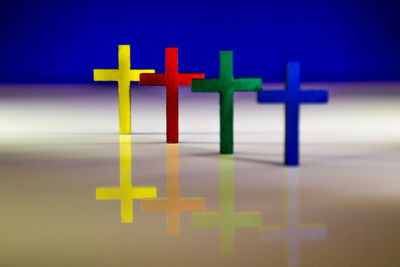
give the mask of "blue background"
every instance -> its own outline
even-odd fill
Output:
[[[2,1],[0,11],[0,59],[0,82],[91,82],[93,68],[117,68],[117,44],[132,44],[132,66],[136,68],[156,68],[157,73],[164,71],[164,48],[170,46],[179,46],[180,72],[205,72],[207,77],[218,76],[218,51],[222,49],[234,49],[235,76],[261,77],[266,81],[279,81],[283,79],[284,63],[289,60],[299,60],[302,65],[302,80],[371,80],[400,79],[400,44],[399,1],[341,1],[314,0],[310,1],[264,0],[230,1],[207,0],[199,1],[120,1],[54,1]]]

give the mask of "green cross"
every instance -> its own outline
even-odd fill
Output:
[[[233,154],[233,103],[234,99],[233,94],[236,91],[257,91],[262,89],[262,80],[259,78],[234,78],[233,73],[233,68],[232,51],[220,51],[220,75],[219,79],[192,79],[192,92],[217,92],[220,96],[220,150],[221,154]]]
[[[203,212],[193,213],[192,218],[192,223],[194,227],[200,227],[219,228],[220,232],[220,245],[222,253],[232,253],[234,249],[234,232],[235,228],[256,228],[261,226],[262,220],[261,212],[235,212],[234,205],[234,173],[233,160],[232,156],[221,156],[220,165],[220,212]]]

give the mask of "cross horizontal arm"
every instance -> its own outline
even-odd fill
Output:
[[[109,200],[116,199],[114,200],[121,199],[121,189],[119,188],[97,188],[96,191],[96,199],[99,200]]]
[[[130,72],[130,80],[133,81],[139,81],[140,79],[140,75],[143,73],[155,73],[155,70],[153,69],[132,69]]]
[[[289,239],[289,232],[285,229],[281,229],[279,230],[262,230],[260,233],[260,240],[263,241],[284,241]]]
[[[143,200],[141,204],[142,204],[141,207],[143,212],[166,212],[168,207],[168,202],[164,197],[163,199],[147,200]]]
[[[157,86],[165,86],[166,84],[166,75],[164,74],[152,74],[144,73],[140,75],[140,85]]]
[[[299,233],[301,240],[321,240],[326,239],[327,235],[326,228],[324,227],[318,227],[316,228],[300,228]]]
[[[239,213],[235,213],[235,217],[234,221],[235,227],[242,228],[257,227],[261,226],[262,222],[262,218],[261,213],[257,212],[237,212]]]
[[[220,92],[220,87],[221,83],[219,79],[193,79],[191,84],[192,88],[192,92]]]
[[[205,210],[205,202],[204,198],[182,198],[175,204],[180,211],[184,212],[184,211],[188,212],[193,211],[201,211]]]
[[[235,92],[236,91],[254,91],[261,90],[262,88],[262,79],[258,78],[237,78],[239,79],[234,79]]]
[[[281,90],[264,90],[258,92],[258,102],[261,103],[283,103],[287,101],[287,91]]]
[[[218,212],[211,212],[203,213],[205,212],[202,212],[198,213],[193,213],[192,216],[192,225],[195,227],[219,227],[221,224],[221,214]]]
[[[309,90],[305,91],[302,91],[300,95],[300,99],[302,103],[310,103],[308,104],[317,103],[327,103],[328,101],[328,91],[324,90]]]
[[[157,196],[157,188],[155,187],[134,187],[131,192],[133,200],[134,199],[144,199],[148,198],[149,199],[156,198]]]
[[[94,69],[94,81],[118,81],[119,79],[119,70],[117,69]]]
[[[204,73],[180,73],[182,74],[178,74],[178,84],[181,85],[191,85],[192,78],[193,79],[204,79],[205,76]]]

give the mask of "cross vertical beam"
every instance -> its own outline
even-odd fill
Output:
[[[120,187],[103,187],[96,188],[96,200],[121,200],[121,222],[125,223],[129,223],[133,222],[133,199],[149,199],[157,197],[157,191],[156,187],[132,187],[131,176],[132,165],[131,150],[131,136],[120,135]]]
[[[233,118],[234,110],[234,106],[233,102],[234,100],[234,96],[232,92],[221,92],[220,95],[220,154],[234,154],[234,122]]]
[[[180,195],[179,168],[179,148],[178,144],[167,144],[167,197],[153,200],[142,200],[142,212],[166,212],[167,216],[167,231],[169,236],[180,236],[180,212],[186,212],[201,211],[205,210],[205,202],[204,198],[181,198]]]
[[[118,45],[118,53],[119,69],[94,69],[94,81],[118,81],[119,107],[119,130],[120,134],[131,134],[131,94],[130,85],[131,81],[139,81],[139,75],[142,73],[153,73],[156,71],[152,69],[131,69],[131,64],[130,45]]]
[[[178,72],[178,48],[171,48],[166,50],[165,73],[167,77],[166,102],[166,121],[167,143],[178,143],[179,137],[178,130],[179,132],[179,94],[178,87],[179,89]]]
[[[191,85],[191,80],[195,78],[198,79],[204,79],[204,73],[178,73],[178,48],[174,47],[172,48],[166,48],[165,55],[165,73],[161,74],[142,74],[140,77],[140,85],[157,86],[166,86],[166,121],[167,143],[179,143],[179,85]]]
[[[300,65],[296,62],[289,62],[286,66],[286,90],[264,90],[258,92],[258,102],[262,104],[265,103],[285,103],[285,165],[292,166],[299,166],[299,131],[300,109],[300,104],[307,104],[328,103],[328,90],[310,90],[302,91],[300,85]]]
[[[262,221],[261,214],[260,212],[235,212],[234,205],[234,174],[233,157],[230,155],[224,155],[220,157],[220,211],[216,212],[207,212],[193,213],[192,218],[192,223],[194,227],[218,228],[220,232],[220,248],[222,253],[233,253],[234,249],[234,234],[235,228],[256,228],[260,226]]]
[[[257,91],[262,89],[262,80],[259,78],[234,78],[233,71],[233,55],[232,51],[220,51],[220,72],[219,79],[206,79],[202,80],[192,79],[192,92],[215,92],[219,93],[220,101],[220,154],[234,154],[234,134],[233,132],[234,128],[233,124],[234,104],[234,92],[239,91]]]
[[[285,159],[285,165],[299,165],[299,118],[300,108],[298,96],[287,100],[288,101],[285,106]],[[286,87],[288,91],[294,93],[300,90],[300,68],[298,63],[287,64],[287,70]]]

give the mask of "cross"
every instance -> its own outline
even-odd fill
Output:
[[[159,86],[166,86],[166,103],[167,143],[179,143],[179,129],[178,125],[179,117],[179,102],[178,87],[181,85],[191,85],[192,79],[204,79],[204,73],[178,73],[178,48],[174,47],[172,48],[166,48],[165,55],[165,73],[149,74],[140,74],[140,85]]]
[[[179,236],[180,232],[180,212],[186,212],[201,211],[205,210],[205,200],[202,198],[181,198],[179,193],[180,189],[179,182],[179,150],[178,144],[167,144],[167,197],[154,200],[142,200],[142,212],[167,212],[167,230],[169,236]]]
[[[262,220],[260,212],[235,212],[234,205],[234,177],[233,158],[230,156],[221,156],[220,163],[220,212],[207,212],[193,213],[192,218],[192,223],[194,227],[198,227],[219,228],[220,234],[220,248],[222,253],[233,253],[234,247],[234,232],[235,228],[256,228],[261,226]]]
[[[131,178],[132,161],[131,160],[131,136],[120,135],[120,187],[114,187],[96,188],[96,200],[121,200],[121,221],[124,223],[129,223],[133,222],[133,199],[149,199],[157,197],[157,191],[156,187],[132,187]]]
[[[119,45],[118,47],[119,69],[94,69],[94,81],[118,81],[119,101],[119,130],[120,134],[131,134],[131,98],[130,81],[139,81],[140,75],[142,73],[153,73],[156,71],[153,69],[131,69],[130,49],[130,45]]]
[[[192,79],[192,92],[215,92],[219,93],[220,99],[220,154],[233,154],[233,112],[234,92],[239,91],[256,91],[262,89],[262,80],[259,78],[234,78],[233,73],[233,66],[232,51],[220,51],[220,74],[219,79],[206,79],[202,80]]]
[[[264,90],[258,92],[258,103],[285,103],[285,164],[291,166],[295,166],[299,165],[299,126],[300,104],[305,103],[303,104],[328,103],[328,90],[312,90],[302,91],[300,87],[300,65],[296,62],[289,62],[286,67],[286,90]]]
[[[309,241],[326,239],[327,235],[326,230],[323,224],[300,224],[298,182],[298,176],[297,169],[289,168],[287,171],[287,183],[285,193],[285,225],[283,226],[278,225],[274,226],[262,227],[260,234],[260,240],[265,241],[272,242],[276,241],[281,242],[287,242],[288,265],[291,266],[297,266],[299,262],[299,249],[300,241],[304,240]]]

